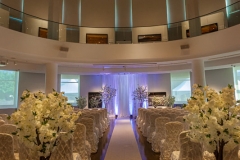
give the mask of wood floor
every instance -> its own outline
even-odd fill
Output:
[[[140,131],[137,127],[135,120],[136,119],[132,119],[131,122],[133,130],[138,146],[138,147],[142,160],[159,160],[159,153],[156,153],[151,150],[151,144],[148,142],[146,137],[143,137]],[[110,125],[106,131],[103,135],[103,137],[99,139],[99,142],[98,149],[97,153],[91,154],[91,160],[104,160],[108,147],[115,125],[115,119],[111,119],[110,121]]]

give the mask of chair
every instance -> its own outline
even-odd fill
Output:
[[[155,152],[160,152],[160,143],[162,139],[165,139],[165,124],[169,122],[170,122],[170,118],[166,117],[159,117],[155,119],[155,132],[153,132],[152,137],[152,150]]]
[[[0,120],[0,126],[5,124],[5,121],[4,120]]]
[[[149,111],[146,113],[145,123],[143,125],[142,135],[145,137],[147,137],[147,130],[150,125],[150,119],[151,115],[155,112]]]
[[[73,139],[71,138],[66,141],[65,141],[63,137],[65,133],[66,132],[61,132],[58,141],[57,145],[50,158],[50,160],[81,160],[80,155],[77,153],[73,153]]]
[[[169,160],[171,157],[171,153],[174,151],[179,151],[180,147],[179,146],[178,139],[179,135],[183,130],[183,124],[180,122],[169,122],[165,124],[166,129],[165,132],[165,139],[160,141],[160,160]]]
[[[16,125],[8,124],[3,124],[5,125],[1,125],[0,128],[0,133],[6,133],[12,135],[12,133],[17,132],[17,128]],[[19,144],[18,137],[17,135],[13,135],[14,152],[17,153],[19,150]]]
[[[94,124],[93,119],[89,118],[82,118],[81,120],[80,118],[80,123],[84,124],[86,127],[86,138],[89,143],[90,143],[91,147],[91,153],[93,153],[97,152],[98,148],[98,144],[99,140],[97,137],[97,136],[94,132]]]
[[[179,116],[175,118],[175,122],[176,121],[183,123],[184,127],[184,130],[189,130],[189,125],[186,121],[185,123],[183,116]]]
[[[1,116],[3,121],[4,120],[7,124],[8,121],[8,118],[6,118],[10,115],[6,114],[0,114],[0,118]]]
[[[0,133],[0,159],[3,160],[16,160],[18,159],[18,155],[16,154],[14,154],[13,143],[13,139],[12,135],[4,133]]]
[[[93,119],[94,125],[93,123],[94,127],[94,131],[98,138],[100,138],[99,130],[96,126],[96,120],[94,115],[90,115],[90,113],[86,113],[80,118],[89,118]],[[80,121],[79,122],[80,124]]]
[[[100,122],[101,122],[100,115],[101,114],[95,111],[93,111],[93,113],[92,111],[90,115],[93,115],[95,118],[95,123],[96,121],[95,126],[96,127],[99,129],[99,133],[98,137],[101,138],[103,135],[103,131],[102,126]]]
[[[152,135],[155,130],[155,121],[158,117],[162,117],[160,116],[162,115],[155,113],[151,115],[150,120],[150,125],[147,130],[147,141],[150,143],[152,143]]]
[[[91,147],[89,143],[86,139],[86,129],[85,125],[81,124],[82,123],[77,123],[76,126],[76,128],[74,132],[73,139],[73,151],[79,153],[79,154],[81,158],[81,160],[89,160],[91,159],[90,154],[91,156]]]
[[[197,143],[190,141],[190,139],[187,135],[189,131],[184,131],[180,133],[179,137],[180,151],[173,151],[171,156],[171,160],[202,160],[203,158],[203,151],[202,147],[200,143]]]

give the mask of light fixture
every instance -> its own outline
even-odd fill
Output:
[[[17,64],[14,60],[14,65],[18,65]]]
[[[0,67],[2,67],[6,66],[6,62],[2,61],[0,63]]]
[[[9,60],[6,60],[6,64],[9,64],[8,61]]]

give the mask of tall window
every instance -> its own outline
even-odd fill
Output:
[[[236,100],[239,100],[240,98],[240,66],[236,67],[235,66],[233,70],[234,74],[234,84],[235,92]]]
[[[8,108],[17,108],[18,92],[18,86],[19,72],[13,71],[0,70],[0,107],[1,109]]]
[[[76,105],[76,98],[74,97],[78,97],[80,96],[79,92],[80,88],[79,90],[80,82],[80,76],[78,75],[61,75],[61,92],[65,92],[65,96],[69,97],[68,98],[68,103],[71,103],[72,105]]]
[[[187,99],[189,99],[191,95],[191,90],[190,77],[190,73],[188,72],[180,72],[178,73],[171,73],[171,90],[172,96],[175,96],[175,104],[182,104],[187,102]]]

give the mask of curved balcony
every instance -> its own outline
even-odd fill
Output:
[[[127,67],[128,72],[161,72],[173,70],[189,69],[191,60],[197,58],[203,58],[207,61],[206,66],[214,66],[221,61],[221,65],[227,64],[223,59],[232,59],[228,64],[238,63],[237,58],[239,54],[240,47],[239,43],[240,39],[240,27],[239,10],[240,2],[204,16],[176,23],[157,26],[125,28],[95,28],[80,26],[75,26],[57,23],[41,19],[15,10],[2,4],[0,11],[0,23],[2,27],[0,29],[1,36],[0,41],[0,46],[1,56],[12,61],[29,62],[41,65],[50,62],[58,63],[60,67],[60,71],[65,72],[70,69],[73,72],[82,72],[95,73],[104,72],[108,73],[117,72],[125,72]],[[11,29],[22,33],[10,31]],[[228,15],[225,13],[228,9]]]

